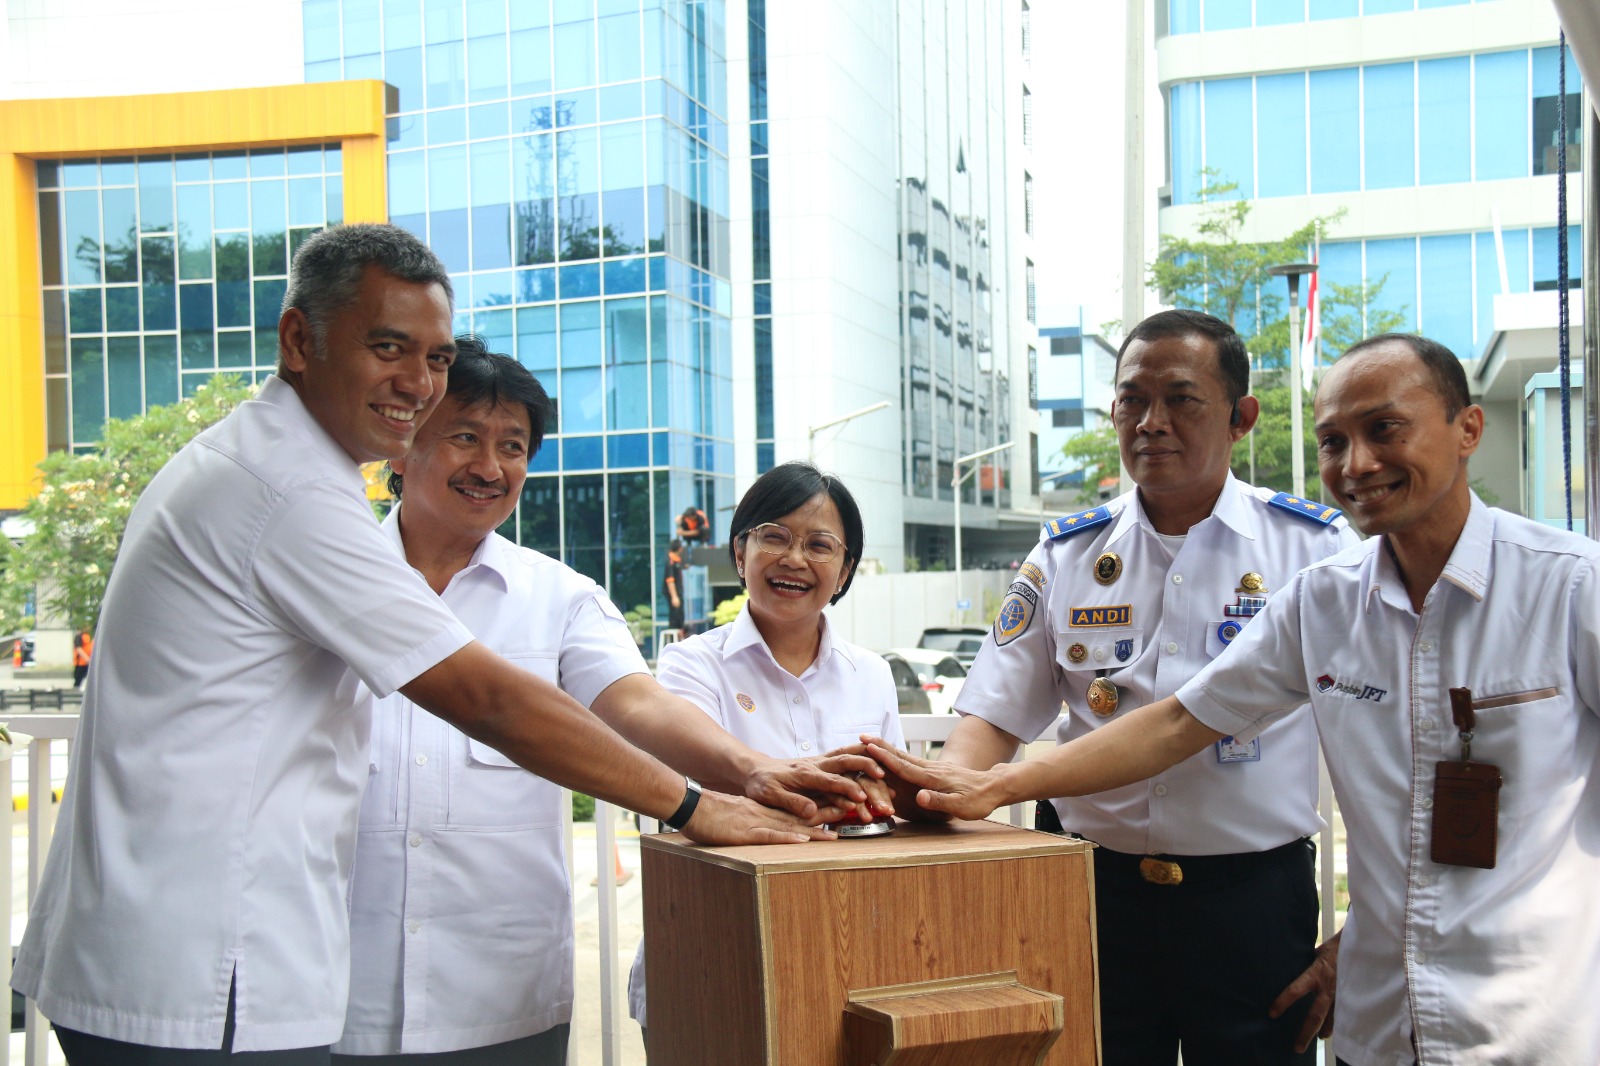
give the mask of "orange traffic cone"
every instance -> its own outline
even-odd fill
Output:
[[[613,845],[614,871],[615,884],[620,887],[632,879],[633,873],[624,867],[620,858],[620,850],[614,841]],[[591,887],[599,886],[600,880],[598,875],[591,882]]]

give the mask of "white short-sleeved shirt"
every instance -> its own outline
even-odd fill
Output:
[[[777,758],[810,758],[859,741],[861,734],[876,734],[897,747],[904,747],[895,686],[887,661],[881,656],[846,641],[834,639],[825,615],[817,658],[799,678],[781,667],[763,640],[746,605],[732,623],[664,647],[658,663],[658,680],[664,687],[700,707],[732,735],[755,751]],[[642,941],[629,980],[630,1013],[643,1027],[647,1023]]]
[[[1069,712],[1057,734],[1063,744],[1147,703],[1169,696],[1220,653],[1234,631],[1249,624],[1248,611],[1284,587],[1298,570],[1357,541],[1336,511],[1285,497],[1241,483],[1229,475],[1211,515],[1192,527],[1174,554],[1151,527],[1135,490],[1100,508],[1050,523],[1015,582],[955,704],[957,712],[975,715],[1027,742],[1053,723],[1064,700]],[[1296,720],[1273,728],[1253,744],[1215,745],[1147,781],[1094,795],[1054,800],[1063,827],[1115,851],[1133,854],[1215,855],[1263,851],[1318,832],[1316,732],[1311,722]],[[1120,689],[1117,716],[1098,718],[1087,705],[1087,688],[1101,674]]]
[[[563,845],[560,787],[520,768],[506,756],[457,730],[396,693],[375,706],[369,783],[362,805],[351,897],[351,989],[345,1031],[334,1051],[354,1055],[438,1053],[495,1044],[536,1034],[570,1019],[573,990],[573,913]],[[480,642],[520,667],[558,685],[587,707],[617,679],[649,671],[619,612],[597,584],[555,560],[491,534],[445,588],[442,599]],[[384,531],[400,552],[400,507],[385,520]]]
[[[235,1048],[244,1051],[329,1045],[342,1029],[349,972],[345,895],[366,762],[371,703],[358,694],[358,682],[386,695],[469,643],[470,635],[393,550],[369,510],[358,466],[312,418],[290,385],[273,377],[257,396],[186,446],[154,479],[134,509],[107,592],[66,795],[12,981],[58,1025],[118,1040],[167,1047],[220,1047],[231,980],[237,981]]]
[[[1255,619],[1229,652],[1176,694],[1186,708],[1210,727],[1246,735],[1289,713],[1282,704],[1308,699],[1314,717],[1349,835],[1350,915],[1340,947],[1335,1053],[1355,1066],[1421,1062],[1472,1066],[1600,1062],[1600,908],[1594,905],[1600,862],[1600,545],[1483,505],[1477,498],[1440,579],[1415,613],[1382,536],[1306,570]],[[1435,764],[1461,757],[1447,690],[1469,687],[1478,706],[1472,757],[1500,767],[1497,865],[1489,870],[1435,864],[1429,857]]]

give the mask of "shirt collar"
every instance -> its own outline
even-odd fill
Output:
[[[1492,569],[1492,548],[1495,524],[1494,513],[1472,492],[1468,517],[1440,577],[1452,583],[1480,602],[1486,595]],[[1367,585],[1366,607],[1370,611],[1372,598],[1375,594],[1390,606],[1411,611],[1410,598],[1388,546],[1386,534],[1375,537]]]
[[[730,630],[723,649],[725,655],[731,655],[748,648],[759,647],[776,665],[776,660],[765,643],[750,613],[748,600],[741,608],[740,613],[730,625]],[[830,656],[836,652],[853,667],[858,666],[845,641],[835,643],[827,615],[823,614],[821,621],[821,636],[817,656],[812,668],[827,662]]]
[[[452,582],[461,577],[472,573],[480,567],[496,576],[503,587],[510,588],[508,579],[510,556],[515,547],[508,541],[492,532],[480,542],[466,566],[452,576]],[[405,549],[398,518],[403,504],[397,503],[382,522],[382,529],[402,558],[405,558]]]
[[[1226,476],[1221,491],[1209,517],[1214,517],[1247,540],[1256,540],[1256,528],[1249,509],[1245,506],[1238,482],[1230,471]],[[1143,507],[1138,489],[1126,495],[1127,502],[1117,519],[1107,545],[1115,543],[1133,528],[1140,527],[1153,535],[1155,531]],[[1196,528],[1206,520],[1190,529]]]
[[[289,421],[299,423],[301,438],[322,455],[332,468],[348,472],[348,485],[353,487],[365,497],[365,483],[360,467],[334,438],[311,414],[296,389],[283,379],[273,374],[263,381],[254,399],[279,409]]]

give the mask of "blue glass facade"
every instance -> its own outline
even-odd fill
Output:
[[[1558,48],[1549,47],[1369,66],[1179,83],[1170,87],[1172,203],[1197,203],[1202,169],[1215,171],[1219,180],[1238,183],[1234,196],[1246,198],[1340,192],[1534,176],[1555,172]],[[1568,51],[1568,104],[1579,115],[1577,66]],[[1576,145],[1576,123],[1569,117],[1569,145]],[[1578,167],[1578,151],[1569,151],[1568,169]]]
[[[1490,2],[1492,0],[1252,0],[1189,0],[1169,0],[1166,32],[1173,35],[1289,24],[1379,14]]]
[[[451,271],[457,294],[457,329],[474,331],[533,370],[557,404],[557,424],[535,461],[508,536],[561,559],[604,585],[622,608],[659,602],[657,572],[677,514],[693,503],[711,516],[720,541],[733,488],[725,23],[724,0],[303,0],[307,81],[378,77],[391,85],[388,154],[389,218],[426,239]]]
[[[98,442],[106,417],[126,418],[190,394],[212,376],[225,370],[255,381],[273,372],[277,361],[277,324],[290,257],[303,239],[344,215],[341,148],[336,144],[230,152],[53,161],[37,163],[45,346],[47,447],[84,449]]]

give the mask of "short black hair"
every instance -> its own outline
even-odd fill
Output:
[[[1436,393],[1444,403],[1447,421],[1453,422],[1460,412],[1472,403],[1469,386],[1463,365],[1458,357],[1444,345],[1419,334],[1390,332],[1377,335],[1359,341],[1344,352],[1341,359],[1368,348],[1391,341],[1403,343],[1417,356],[1433,380]]]
[[[489,405],[493,407],[505,404],[525,407],[529,420],[528,458],[532,458],[540,450],[552,409],[546,390],[526,367],[507,355],[489,352],[485,340],[474,334],[462,334],[455,337],[456,355],[448,374],[447,395],[457,398],[465,406]],[[391,470],[387,482],[390,493],[397,498],[402,496],[403,478]]]
[[[730,559],[738,569],[736,546],[743,543],[749,531],[756,526],[777,520],[795,511],[819,494],[826,493],[834,502],[844,527],[846,566],[850,568],[843,585],[829,602],[837,603],[848,590],[855,574],[853,564],[860,560],[864,547],[864,530],[859,508],[851,493],[839,478],[823,472],[808,462],[792,461],[774,467],[758,478],[744,494],[734,512],[731,527],[734,532],[729,545]]]
[[[1173,309],[1152,314],[1136,325],[1125,338],[1116,356],[1114,375],[1119,373],[1124,353],[1134,340],[1145,342],[1168,338],[1198,335],[1211,339],[1218,359],[1218,373],[1230,403],[1236,403],[1249,393],[1249,357],[1242,339],[1229,323],[1207,313],[1186,309]]]
[[[354,303],[365,268],[370,264],[406,282],[439,285],[453,306],[453,289],[447,269],[421,239],[401,227],[385,223],[353,223],[329,227],[312,235],[294,254],[280,311],[296,308],[306,317],[318,355],[324,351],[328,327],[336,316]]]

